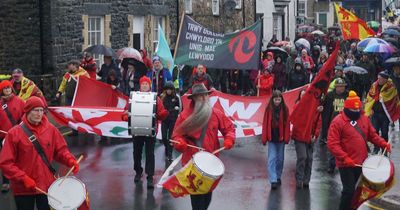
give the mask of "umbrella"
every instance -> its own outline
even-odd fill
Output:
[[[400,31],[400,26],[392,25],[394,26],[390,26],[386,29],[393,29],[399,31]]]
[[[363,51],[368,45],[375,44],[383,44],[390,45],[387,42],[382,39],[376,38],[367,38],[362,40],[357,44],[357,48],[359,51]]]
[[[131,48],[127,47],[129,48],[124,48],[118,51],[120,61],[121,60],[122,60],[126,58],[132,58],[138,61],[143,62],[142,57],[140,53],[140,52],[133,48]]]
[[[271,47],[267,48],[266,52],[271,52],[275,54],[273,55],[281,55],[284,60],[288,57],[288,53],[283,49],[278,47]]]
[[[393,57],[388,59],[383,63],[390,65],[400,65],[400,57]]]
[[[272,45],[277,46],[281,47],[279,46],[285,46],[290,45],[290,42],[286,41],[279,41],[275,43]]]
[[[370,28],[379,28],[380,24],[379,22],[375,21],[368,21],[367,24]]]
[[[386,30],[382,33],[382,34],[394,36],[400,36],[400,32],[394,29],[388,29]]]
[[[103,45],[93,45],[84,50],[84,52],[88,52],[94,54],[100,55],[109,56],[116,58],[118,57],[114,50],[110,48]]]
[[[324,32],[323,32],[319,30],[314,30],[316,31],[311,32],[311,34],[324,35]]]
[[[298,39],[295,43],[296,47],[301,48],[307,48],[307,50],[310,50],[310,45],[309,41],[303,38]]]
[[[363,52],[372,53],[379,53],[390,54],[394,52],[394,50],[390,45],[382,44],[371,44],[366,47]]]
[[[368,72],[367,70],[361,67],[357,66],[351,66],[344,68],[344,73],[351,72],[358,74],[367,74]]]

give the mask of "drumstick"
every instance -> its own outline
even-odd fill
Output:
[[[35,187],[36,190],[44,194],[54,200],[60,203],[61,204],[63,203],[54,197],[50,195],[41,189],[37,187]]]
[[[372,168],[372,167],[365,166],[358,164],[355,165],[355,166],[363,168],[371,169],[372,170],[376,170],[376,168]]]
[[[1,130],[0,131],[2,133],[7,134],[8,132]]]
[[[212,154],[216,154],[220,152],[226,148],[224,147],[222,147],[218,149],[213,152],[212,153]]]
[[[65,180],[67,176],[68,177],[70,173],[74,170],[75,166],[72,166],[70,170],[68,172],[62,179],[62,180],[59,185],[60,187],[61,185]],[[83,159],[83,155],[82,155],[78,158],[77,162],[79,165],[79,162]]]
[[[193,145],[187,144],[188,147],[190,147],[200,150],[204,150],[204,148],[198,147]],[[170,142],[178,144],[181,142],[170,139]]]
[[[384,157],[387,150],[387,147],[385,147],[385,148],[378,163],[377,167],[379,167],[380,164],[383,158]],[[391,139],[389,139],[388,144],[390,144],[391,143]]]

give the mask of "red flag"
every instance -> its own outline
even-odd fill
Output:
[[[317,114],[316,108],[320,105],[320,99],[322,94],[326,94],[332,77],[333,75],[339,48],[340,42],[337,42],[334,52],[330,55],[327,61],[323,66],[316,77],[308,88],[291,115],[291,123],[293,124],[292,133],[292,138],[299,140],[310,140],[312,136],[312,128],[314,125],[314,120]]]
[[[117,90],[112,90],[111,85],[98,81],[85,77],[79,77],[72,106],[84,106],[107,107],[111,107],[124,108],[128,101],[128,97],[123,94]]]

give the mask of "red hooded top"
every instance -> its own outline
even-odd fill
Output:
[[[17,96],[13,95],[6,101],[5,99],[1,99],[1,107],[5,104],[7,105],[7,109],[8,109],[15,123],[18,124],[21,120],[22,117],[24,113],[23,110],[25,103],[24,101]],[[6,110],[5,112],[3,108],[0,108],[0,130],[7,132],[8,132],[13,126],[7,115]],[[2,139],[5,137],[5,133],[1,132],[0,133],[0,139]]]
[[[220,131],[224,137],[224,140],[231,139],[234,143],[235,137],[235,128],[231,120],[224,113],[217,109],[213,108],[211,116],[207,125],[206,133],[204,138],[202,147],[208,152],[213,152],[221,147],[218,138],[218,131]],[[197,141],[200,137],[201,133],[201,129],[190,136],[177,135],[174,129],[172,139],[178,141],[183,140],[188,144],[195,145],[193,141]],[[192,102],[189,108],[183,110],[178,117],[175,125],[175,129],[188,117],[193,113],[194,103]],[[183,167],[187,163],[198,150],[188,147],[186,151],[183,152],[182,161]],[[218,152],[216,155],[218,156]]]
[[[274,82],[274,76],[270,74],[268,75],[264,75],[264,74],[260,76],[260,81],[259,96],[270,96],[272,95],[272,91]],[[258,81],[256,81],[256,84],[258,84]]]
[[[140,53],[141,51],[143,55],[142,58],[143,62],[148,69],[153,69],[152,61],[146,56],[148,56],[147,53],[146,49],[140,49]]]
[[[42,194],[36,190],[26,189],[22,181],[26,175],[33,179],[36,183],[37,187],[45,191],[47,191],[50,185],[54,182],[55,178],[39,155],[34,146],[29,140],[20,125],[18,125],[9,130],[7,137],[6,135],[4,146],[0,154],[0,168],[5,176],[11,181],[11,187],[14,195],[25,195]],[[40,124],[36,126],[30,124],[24,114],[23,119],[24,124],[30,129],[37,138],[46,156],[51,163],[54,160],[66,166],[70,158],[75,159],[68,149],[65,141],[62,135],[55,126],[54,126],[48,121],[46,116],[44,115]]]
[[[268,109],[268,105],[266,110],[265,112],[263,121],[262,132],[262,136],[261,140],[264,145],[267,141],[272,141],[272,124],[273,110]],[[280,110],[279,123],[278,121],[279,135],[279,141],[282,142],[288,143],[290,138],[290,127],[289,116],[285,119],[284,118],[282,110]],[[289,110],[287,106],[285,106],[286,111],[289,115]]]
[[[92,56],[89,60],[90,61],[86,61],[86,60],[84,57],[81,61],[81,62],[80,66],[87,71],[91,79],[95,79],[96,80],[97,71],[97,67],[95,62]]]

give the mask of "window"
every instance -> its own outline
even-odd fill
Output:
[[[242,0],[235,0],[236,5],[235,8],[236,9],[241,9],[242,7]]]
[[[192,0],[185,0],[185,13],[188,14],[192,14]]]
[[[158,41],[159,33],[158,26],[159,24],[164,31],[165,31],[164,24],[164,18],[161,16],[154,16],[153,27],[153,52],[155,52],[159,39]]]
[[[302,17],[306,16],[306,2],[304,1],[298,1],[298,16],[304,16]]]
[[[212,0],[212,11],[213,15],[218,16],[219,16],[219,0]]]
[[[92,46],[93,45],[104,44],[104,17],[94,16],[89,16],[88,19],[88,47]],[[103,62],[103,56],[95,55],[93,55],[95,61],[97,65],[97,68],[101,66]]]
[[[282,31],[283,24],[282,20],[283,16],[279,14],[273,14],[273,35],[276,35],[276,37],[278,40],[282,40],[283,36]]]
[[[318,13],[318,24],[320,24],[324,26],[325,27],[327,27],[327,13]]]

